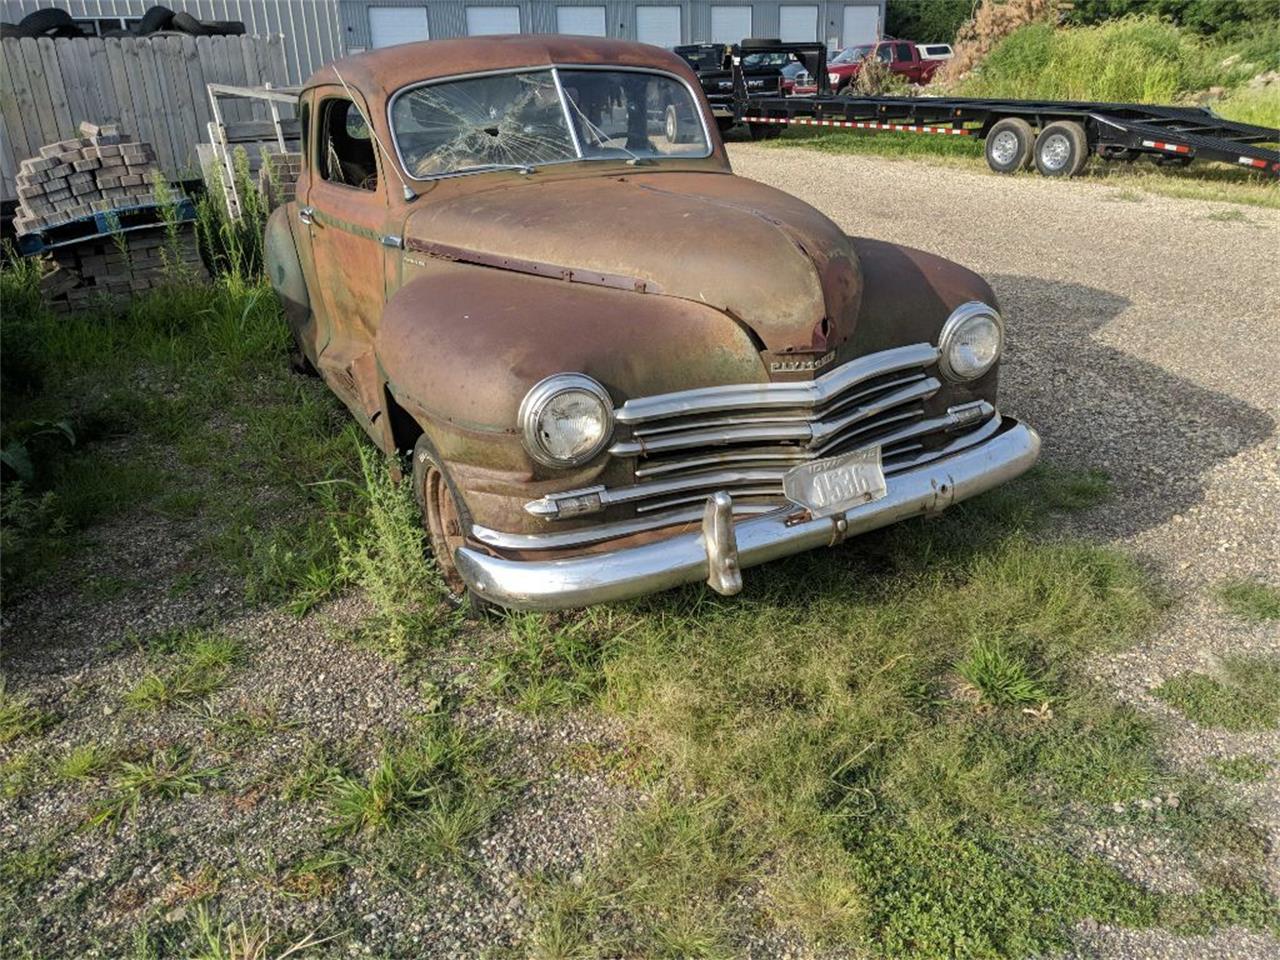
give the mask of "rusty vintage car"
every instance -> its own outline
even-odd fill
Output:
[[[919,250],[848,236],[824,214],[783,192],[733,174],[710,109],[687,62],[656,47],[611,40],[553,36],[511,36],[407,44],[339,60],[308,80],[299,104],[306,155],[295,201],[274,210],[267,227],[268,268],[302,353],[386,454],[412,454],[412,477],[432,552],[452,591],[513,608],[558,608],[615,600],[703,579],[724,595],[740,590],[742,569],[946,507],[1018,475],[1038,457],[1037,433],[996,409],[997,371],[1005,328],[990,286],[969,270]]]

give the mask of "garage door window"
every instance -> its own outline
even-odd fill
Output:
[[[477,36],[519,33],[521,29],[519,8],[514,6],[503,6],[499,7],[466,7],[467,32],[469,36]]]
[[[818,39],[818,7],[813,5],[783,5],[779,11],[779,38],[786,43],[813,42]]]
[[[603,37],[607,35],[605,6],[558,6],[556,10],[557,22],[557,32],[561,34]]]
[[[874,43],[879,37],[879,7],[860,5],[845,5],[843,14],[842,46],[847,47],[865,43]]]
[[[680,6],[638,6],[635,11],[636,39],[640,42],[670,49],[682,43],[681,10]]]
[[[425,5],[415,7],[369,7],[368,12],[370,31],[370,43],[374,49],[403,43],[430,39],[428,30],[427,11]]]
[[[752,36],[752,8],[748,6],[713,6],[711,12],[711,42],[720,43],[735,44],[744,39]]]

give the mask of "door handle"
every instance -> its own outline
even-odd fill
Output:
[[[301,222],[308,225],[314,224],[313,213],[314,215],[314,208],[310,206],[305,206],[298,209],[298,217]]]

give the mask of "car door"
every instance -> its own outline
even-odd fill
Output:
[[[894,43],[893,48],[893,58],[892,69],[905,76],[908,81],[918,83],[921,79],[920,64],[913,45],[909,43]]]
[[[390,215],[387,189],[378,148],[366,122],[367,106],[340,87],[322,88],[313,94],[311,175],[299,217],[309,233],[319,303],[312,303],[318,314],[318,371],[367,427],[380,407],[372,342],[386,299],[386,259],[389,249],[383,242]]]

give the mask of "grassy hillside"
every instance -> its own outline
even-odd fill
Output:
[[[1223,113],[1235,110],[1242,120],[1280,125],[1280,92],[1267,88],[1248,90],[1244,85],[1259,73],[1274,68],[1280,45],[1280,33],[1269,31],[1274,50],[1254,39],[1239,45],[1208,44],[1186,30],[1152,17],[1130,17],[1090,27],[1060,29],[1046,23],[1028,26],[1007,37],[981,66],[961,82],[957,92],[970,96],[1170,103],[1185,101],[1199,93],[1216,87],[1224,89]]]

